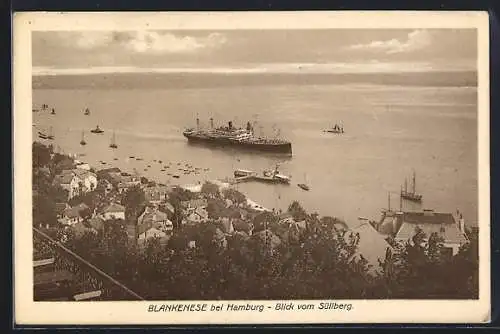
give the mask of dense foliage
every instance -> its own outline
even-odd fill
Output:
[[[227,233],[218,218],[239,216],[239,208],[234,209],[234,215],[229,211],[223,197],[241,206],[245,201],[244,195],[234,190],[217,191],[211,183],[202,186],[202,195],[208,198],[209,222],[196,225],[182,225],[182,202],[194,199],[196,195],[180,188],[174,188],[169,194],[169,201],[174,208],[174,233],[167,244],[162,244],[159,239],[150,239],[141,251],[128,241],[127,222],[120,220],[107,221],[102,230],[88,229],[81,238],[75,238],[70,229],[58,230],[55,237],[77,253],[148,299],[198,300],[203,299],[270,299],[397,298],[432,298],[449,299],[478,297],[478,234],[468,230],[469,243],[463,246],[456,256],[450,257],[441,252],[444,242],[435,234],[428,236],[418,229],[413,238],[402,245],[389,240],[393,250],[388,250],[377,268],[371,268],[366,260],[357,253],[361,235],[346,231],[344,222],[332,217],[320,217],[316,214],[308,214],[298,202],[293,202],[287,210],[296,220],[305,224],[283,225],[275,212],[257,213],[248,218],[253,227],[252,231]],[[55,204],[67,195],[51,183],[52,173],[39,172],[40,168],[57,165],[51,157],[51,151],[34,145],[34,207],[34,222],[56,222]],[[133,187],[121,195],[121,202],[126,208],[126,219],[134,220],[143,208],[146,196],[140,187]],[[71,203],[85,203],[92,209],[108,198],[99,187],[94,191],[75,199]]]

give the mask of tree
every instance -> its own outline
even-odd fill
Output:
[[[127,219],[135,220],[142,209],[146,200],[144,191],[137,185],[128,189],[123,195],[121,200],[121,204],[125,206],[126,210],[126,215]]]
[[[288,208],[289,213],[291,214],[296,221],[300,221],[306,219],[307,215],[306,211],[305,210],[300,204],[298,201],[293,201]]]
[[[206,209],[208,214],[208,218],[212,219],[216,219],[220,218],[224,215],[225,209],[225,204],[222,200],[218,199],[209,199],[207,203],[207,207]]]
[[[51,160],[51,149],[46,146],[38,142],[33,142],[32,147],[32,153],[33,167],[43,167],[48,166]]]
[[[202,185],[201,192],[201,193],[210,198],[216,198],[220,196],[219,187],[215,184],[210,182],[206,182]]]
[[[57,225],[57,218],[55,202],[49,197],[42,195],[34,195],[33,198],[33,224],[37,227],[41,226],[45,227],[47,225],[53,227]]]
[[[237,204],[241,204],[246,203],[246,196],[242,193],[235,189],[231,188],[227,188],[223,190],[223,194],[225,198],[230,200],[234,203]]]

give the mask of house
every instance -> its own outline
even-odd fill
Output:
[[[58,219],[62,218],[65,211],[66,210],[72,208],[66,203],[56,203],[55,206],[56,215]]]
[[[395,242],[408,242],[415,234],[416,228],[419,227],[425,234],[428,238],[431,234],[435,233],[444,240],[442,251],[452,256],[457,254],[461,246],[469,242],[465,232],[465,224],[464,219],[460,216],[456,218],[452,213],[439,213],[432,210],[424,210],[421,212],[404,212],[398,213],[398,219],[394,219],[395,227]]]
[[[173,219],[174,213],[175,215],[175,210],[174,206],[170,203],[169,202],[165,202],[161,204],[160,207],[163,212],[167,213],[167,215],[170,220]]]
[[[97,186],[97,176],[95,173],[88,171],[90,170],[80,169],[76,168],[71,171],[82,180],[85,188],[85,192],[87,192],[95,190]]]
[[[393,249],[386,241],[384,236],[379,233],[375,229],[369,222],[361,221],[344,234],[344,237],[348,243],[349,239],[359,234],[359,241],[356,253],[353,257],[359,259],[362,257],[368,262],[369,267],[368,272],[375,274],[379,272],[380,268],[379,260],[384,261],[388,248],[392,253]]]
[[[155,227],[150,227],[148,228],[143,230],[140,228],[138,229],[137,244],[140,246],[144,246],[148,240],[154,238],[158,238],[160,239],[160,243],[165,244],[169,241],[168,240],[169,235],[165,232]]]
[[[156,207],[147,206],[144,211],[138,218],[134,233],[136,233],[137,243],[139,245],[144,245],[146,241],[152,238],[160,238],[160,242],[166,243],[172,234],[173,228],[173,224],[168,218],[167,214],[161,211]]]
[[[208,221],[208,213],[206,208],[208,204],[206,199],[194,199],[196,200],[184,201],[180,203],[183,210],[184,217],[183,224],[187,223],[194,224]]]
[[[208,213],[206,209],[207,208],[199,207],[198,208],[187,210],[185,213],[185,217],[183,221],[183,224],[187,223],[194,224],[206,222],[208,219]]]
[[[75,165],[75,168],[83,170],[90,171],[91,169],[90,165],[87,163],[79,161],[80,160],[76,160],[74,161]]]
[[[144,190],[145,197],[146,201],[147,201],[154,204],[159,204],[167,201],[170,188],[166,186],[156,185],[152,187],[146,187]]]
[[[104,208],[103,213],[102,211],[101,215],[104,220],[116,219],[120,219],[125,220],[125,207],[119,204],[115,203],[111,203],[111,204]]]
[[[71,226],[83,221],[83,217],[85,210],[86,210],[90,211],[89,207],[85,204],[84,203],[80,203],[80,204],[70,208],[65,209],[63,213],[61,218],[58,220],[61,224]]]
[[[206,208],[208,204],[207,200],[205,199],[192,199],[194,200],[182,201],[181,202],[181,207],[183,210],[187,210],[199,208]]]
[[[55,176],[54,179],[53,184],[58,185],[68,192],[68,200],[76,196],[80,195],[83,190],[83,183],[84,181],[71,171],[66,170]]]
[[[134,180],[131,178],[133,180],[127,181],[129,180],[123,180],[118,183],[116,187],[117,187],[118,192],[121,193],[125,192],[130,188],[140,185],[140,180]]]
[[[162,230],[167,233],[171,233],[173,229],[173,224],[168,218],[167,214],[159,210],[155,207],[146,207],[144,211],[138,218],[137,225],[140,226],[146,225],[154,227]]]

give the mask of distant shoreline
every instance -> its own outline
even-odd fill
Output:
[[[353,84],[418,87],[477,87],[477,71],[453,71],[413,72],[409,71],[396,73],[258,73],[125,73],[109,73],[38,75],[32,76],[33,89],[99,89],[103,88],[126,89],[132,89],[136,88],[147,89],[159,88],[168,89],[208,88],[246,86],[293,85],[299,86],[304,85],[344,85]]]

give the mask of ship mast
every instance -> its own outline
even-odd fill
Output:
[[[391,209],[391,203],[390,192],[388,192],[388,210],[390,213]]]
[[[405,188],[404,192],[407,193],[407,180],[405,177],[405,183],[404,190]]]
[[[413,172],[413,194],[417,193],[416,192],[416,174],[414,170]]]
[[[400,213],[402,210],[402,204],[403,200],[402,195],[403,189],[402,191],[402,187],[401,185],[400,198],[399,204],[400,208]]]

